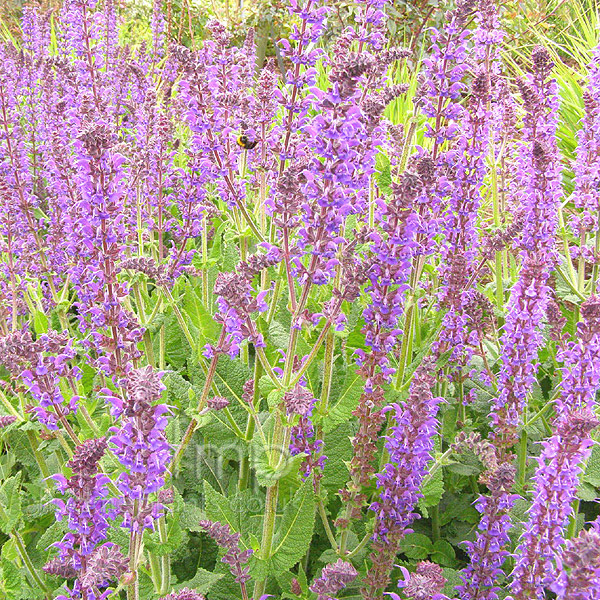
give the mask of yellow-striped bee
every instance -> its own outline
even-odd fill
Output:
[[[256,147],[258,141],[250,139],[246,134],[242,134],[237,138],[237,142],[239,146],[246,150],[250,150]]]

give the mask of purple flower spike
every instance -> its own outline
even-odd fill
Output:
[[[400,540],[410,531],[409,526],[419,515],[414,511],[421,494],[419,489],[431,460],[437,426],[436,416],[440,399],[432,395],[434,378],[431,374],[435,365],[426,360],[414,374],[409,397],[403,405],[394,404],[387,408],[394,413],[385,446],[389,454],[389,461],[377,476],[377,486],[380,498],[370,506],[376,515],[373,550],[370,556],[372,565],[364,581],[366,588],[363,592],[366,598],[379,598],[378,590],[383,590],[387,586]]]
[[[556,593],[559,600],[600,600],[600,524],[597,519],[589,530],[583,529],[576,538],[568,541],[560,556],[560,574],[556,582],[549,587]]]
[[[600,423],[591,410],[575,411],[558,422],[556,433],[548,440],[543,443],[542,453],[538,460],[539,465],[534,477],[535,487],[533,502],[529,511],[529,518],[519,546],[516,551],[517,561],[512,576],[511,590],[515,600],[529,600],[544,597],[544,587],[552,586],[557,578],[555,562],[556,553],[564,541],[563,534],[571,512],[571,503],[575,498],[583,461],[590,455],[592,444],[591,433]]]
[[[309,588],[312,592],[317,594],[317,600],[335,600],[335,595],[353,581],[358,575],[358,573],[351,563],[347,562],[340,558],[337,562],[328,565],[324,567],[320,575]]]
[[[126,470],[119,476],[117,484],[125,497],[121,507],[124,517],[123,526],[138,531],[148,528],[153,528],[154,521],[162,514],[162,504],[150,501],[150,495],[157,492],[163,487],[168,463],[171,457],[169,445],[164,434],[167,423],[165,415],[169,410],[165,405],[157,404],[165,387],[161,380],[162,374],[149,366],[131,370],[123,384],[123,398],[114,395],[106,389],[106,399],[112,404],[112,414],[121,417],[120,426],[111,429],[113,436],[109,439],[114,453]]]
[[[404,581],[399,581],[398,585],[409,600],[448,600],[447,596],[441,593],[446,583],[446,579],[442,573],[442,568],[438,565],[429,561],[422,561],[417,564],[415,573],[409,573],[407,569],[403,567],[400,567],[405,577]]]
[[[107,484],[109,480],[105,475],[98,473],[98,462],[106,451],[107,443],[105,438],[87,440],[76,448],[73,458],[65,465],[74,472],[69,479],[58,475],[54,477],[61,492],[69,495],[66,501],[56,500],[58,521],[66,517],[70,531],[61,541],[54,544],[59,550],[59,556],[46,565],[45,570],[49,573],[69,578],[76,576],[74,587],[69,592],[69,596],[60,596],[60,598],[79,598],[78,594],[83,594],[87,599],[87,594],[100,587],[105,587],[111,580],[119,577],[126,569],[127,561],[122,555],[118,547],[109,543],[98,546],[108,536],[109,520],[115,518],[117,513],[108,497]]]
[[[519,279],[511,292],[502,341],[502,366],[498,378],[499,396],[494,401],[491,415],[495,441],[502,446],[511,447],[518,438],[516,431],[520,422],[527,395],[534,383],[536,355],[543,341],[541,326],[549,300],[548,278],[555,261],[555,236],[557,224],[557,206],[561,194],[560,169],[556,139],[558,112],[557,82],[551,76],[553,64],[545,48],[536,47],[532,54],[533,72],[527,79],[520,82],[520,89],[526,111],[524,133],[524,140],[519,149],[518,178],[523,190],[520,200],[525,211],[521,248],[522,265]]]
[[[474,505],[482,516],[478,526],[479,532],[476,540],[465,544],[470,561],[468,566],[460,573],[464,583],[457,587],[461,600],[497,600],[500,589],[496,582],[502,571],[501,567],[509,553],[505,548],[509,541],[508,532],[512,525],[508,515],[518,496],[510,493],[515,477],[515,468],[508,463],[492,466],[491,472],[486,475],[485,481],[490,491],[490,496],[480,496]]]
[[[222,548],[227,550],[221,561],[229,565],[231,572],[237,582],[243,585],[250,579],[249,571],[249,567],[244,567],[253,551],[252,549],[247,549],[243,551],[240,548],[240,539],[241,537],[239,533],[232,533],[228,525],[203,519],[199,524],[213,540]]]
[[[306,455],[301,466],[303,477],[307,477],[315,470],[315,476],[319,477],[322,473],[326,457],[319,454],[323,446],[323,441],[315,438],[315,430],[311,418],[316,400],[306,387],[299,382],[293,390],[284,394],[284,400],[288,417],[298,416],[298,423],[292,426],[290,433],[290,454],[294,456],[300,454]]]

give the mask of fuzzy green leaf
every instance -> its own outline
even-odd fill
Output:
[[[183,588],[189,588],[194,590],[201,594],[207,594],[214,585],[217,582],[224,577],[224,573],[214,573],[201,568],[198,568],[195,576],[190,580],[174,586],[174,590],[179,590]]]
[[[9,478],[5,481],[0,489],[0,505],[2,508],[2,519],[0,519],[0,528],[4,533],[9,534],[17,525],[22,517],[21,498],[20,488],[21,472],[16,475]]]
[[[364,379],[354,370],[348,370],[346,376],[345,381],[339,394],[332,393],[328,416],[324,419],[323,428],[326,433],[332,431],[340,424],[350,419],[352,412],[356,407],[364,387]]]
[[[399,548],[400,552],[404,553],[408,558],[416,560],[423,560],[429,555],[434,552],[434,546],[430,539],[425,535],[418,533],[410,533],[402,540]]]
[[[291,501],[285,506],[281,522],[277,530],[272,548],[271,563],[271,569],[273,573],[284,571],[289,569],[293,566],[304,556],[311,542],[315,521],[315,502],[312,478],[308,478],[298,490]]]

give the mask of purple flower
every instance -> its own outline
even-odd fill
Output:
[[[581,311],[584,321],[578,324],[579,343],[571,343],[558,355],[564,362],[562,388],[562,393],[557,402],[557,415],[554,435],[544,442],[536,473],[534,477],[535,487],[533,501],[520,545],[511,588],[517,600],[543,595],[543,588],[550,586],[557,577],[555,561],[558,550],[564,541],[564,531],[571,512],[571,502],[575,498],[583,463],[590,453],[592,445],[591,431],[600,424],[594,413],[596,393],[600,385],[600,298],[593,296],[582,304]]]
[[[4,428],[17,421],[17,417],[13,415],[3,415],[1,416],[0,417],[0,429]]]
[[[398,585],[409,600],[447,600],[447,596],[443,595],[441,592],[445,585],[446,579],[442,573],[442,568],[438,565],[429,561],[422,561],[417,564],[415,573],[409,573],[407,569],[401,566],[401,569],[405,577],[404,581],[399,581]],[[397,594],[389,594],[396,600],[398,598]]]
[[[290,428],[290,455],[295,456],[301,454],[305,455],[301,468],[304,477],[308,477],[311,472],[315,472],[315,477],[320,477],[327,457],[319,454],[323,446],[323,441],[316,438],[314,427],[311,420],[313,410],[316,400],[311,392],[307,389],[303,383],[298,383],[293,390],[286,393],[283,398],[288,418],[292,419],[297,415],[299,420]]]
[[[373,548],[370,558],[372,565],[364,581],[366,598],[377,598],[377,590],[383,590],[387,585],[400,540],[410,531],[410,525],[419,515],[414,512],[418,501],[422,495],[419,490],[432,457],[434,438],[437,427],[436,417],[440,400],[432,395],[434,378],[431,374],[433,367],[432,361],[425,361],[414,374],[408,399],[402,405],[394,404],[383,410],[392,412],[392,423],[384,445],[389,455],[389,460],[377,477],[377,486],[380,498],[370,506],[376,515]]]
[[[574,411],[560,419],[555,428],[557,432],[543,444],[543,448],[534,479],[535,485],[534,496],[520,544],[516,551],[517,560],[512,576],[511,590],[516,600],[527,600],[544,597],[544,588],[553,584],[557,578],[556,568],[554,563],[557,551],[564,541],[564,530],[571,514],[571,503],[575,498],[583,461],[590,455],[592,444],[591,433],[600,423],[593,413],[588,409]]]
[[[320,575],[309,588],[312,592],[317,594],[317,600],[335,600],[334,595],[346,587],[357,577],[358,573],[351,563],[347,562],[340,558],[335,563],[325,566]]]
[[[13,374],[21,379],[28,391],[37,403],[32,410],[41,422],[50,429],[58,429],[59,420],[64,424],[66,415],[76,411],[78,396],[72,396],[66,400],[60,386],[61,380],[70,383],[72,389],[81,376],[79,367],[71,365],[71,361],[77,355],[72,340],[66,332],[60,333],[53,331],[40,335],[34,340],[28,330],[14,332],[0,339],[0,361],[6,365]]]
[[[98,473],[98,463],[107,448],[106,438],[89,439],[76,448],[73,458],[66,463],[73,473],[69,480],[60,474],[52,476],[59,490],[68,496],[66,501],[58,499],[53,501],[57,508],[56,516],[58,520],[66,519],[70,530],[61,541],[54,544],[59,550],[59,557],[46,567],[54,574],[60,574],[69,577],[75,572],[77,579],[72,589],[67,588],[69,595],[59,598],[97,598],[93,594],[95,589],[105,586],[110,579],[117,575],[118,567],[109,568],[108,564],[125,564],[119,550],[112,544],[97,545],[106,539],[109,526],[109,520],[115,518],[117,512],[108,496],[107,486],[109,479],[106,475]],[[106,566],[106,570],[99,570],[100,565]]]
[[[493,422],[495,439],[500,445],[512,446],[516,439],[516,431],[526,399],[534,380],[537,353],[543,339],[540,329],[549,299],[548,277],[555,260],[555,241],[557,205],[561,193],[560,180],[560,161],[557,154],[556,135],[558,112],[557,83],[551,76],[552,63],[547,51],[538,46],[532,53],[533,71],[527,80],[521,80],[520,85],[526,111],[525,124],[518,162],[519,170],[519,182],[522,186],[521,199],[525,212],[521,248],[522,266],[518,280],[511,293],[502,342],[502,366],[498,378],[499,396],[494,401],[491,417]]]
[[[160,490],[164,485],[168,462],[171,457],[169,445],[164,433],[167,423],[166,413],[170,411],[165,405],[156,403],[160,398],[165,387],[161,381],[162,373],[155,371],[150,365],[144,368],[131,370],[124,381],[122,396],[117,396],[108,390],[104,390],[105,397],[111,405],[111,413],[120,419],[120,426],[111,428],[113,435],[110,439],[113,452],[126,470],[118,476],[117,485],[126,497],[120,509],[124,515],[123,526],[137,532],[154,526],[154,520],[161,516],[162,505],[158,502],[152,502],[149,497]]]
[[[588,67],[588,83],[587,88],[583,93],[584,115],[581,128],[577,134],[578,140],[576,152],[576,159],[573,167],[574,175],[574,190],[572,199],[579,212],[572,220],[572,225],[575,233],[585,243],[587,233],[592,232],[598,228],[598,212],[600,204],[600,194],[599,190],[600,178],[598,174],[598,170],[600,163],[600,144],[599,140],[600,124],[600,46],[593,51],[592,59]]]
[[[492,459],[490,468],[484,479],[490,491],[490,496],[480,496],[474,506],[481,515],[476,541],[464,543],[469,557],[469,563],[460,574],[464,584],[457,587],[461,600],[497,600],[500,588],[497,584],[498,577],[502,575],[502,566],[509,553],[505,548],[509,541],[508,532],[512,525],[508,514],[519,496],[509,493],[514,483],[515,468],[508,462],[492,465],[496,461]]]
[[[557,560],[559,564],[559,575],[556,581],[549,588],[556,593],[559,600],[598,600],[600,596],[600,535],[599,524],[596,519],[589,530],[583,529],[576,538],[567,541],[566,546],[560,554]]]
[[[262,290],[253,296],[252,279],[264,269],[278,263],[281,259],[281,254],[277,248],[266,244],[267,254],[255,254],[246,262],[239,263],[238,272],[224,273],[219,273],[214,288],[214,293],[217,297],[218,312],[215,316],[215,320],[223,324],[223,333],[216,347],[209,345],[205,348],[204,355],[210,358],[216,354],[227,353],[231,358],[235,358],[239,352],[241,343],[246,339],[258,347],[264,347],[264,341],[262,336],[257,330],[250,317],[253,312],[263,312],[267,310],[267,305],[265,299],[269,290]]]
[[[184,588],[161,598],[160,600],[205,600],[205,597],[201,594],[195,591],[188,588]]]
[[[213,540],[222,548],[227,551],[221,560],[228,565],[232,574],[240,585],[245,586],[246,582],[250,580],[249,567],[245,566],[253,552],[253,549],[240,550],[240,533],[232,533],[228,525],[206,520],[202,520],[199,524]]]

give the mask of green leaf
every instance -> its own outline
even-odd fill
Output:
[[[419,500],[419,507],[426,507],[424,508],[435,506],[440,502],[444,492],[444,482],[442,469],[440,467],[433,475],[426,484],[421,491],[424,497]]]
[[[350,439],[354,432],[351,422],[346,422],[341,424],[335,429],[325,434],[323,438],[324,444],[324,453],[327,457],[326,466],[322,482],[322,486],[336,492],[343,487],[349,476],[347,461],[352,453],[352,447]]]
[[[296,564],[305,554],[311,542],[315,521],[315,501],[312,478],[307,478],[298,490],[291,501],[285,506],[281,522],[277,530],[272,548],[271,563],[272,573],[287,570]]]
[[[460,494],[446,493],[443,503],[444,509],[440,517],[440,521],[442,526],[458,521],[463,521],[472,525],[479,522],[480,515],[473,505],[473,496],[468,494]]]
[[[0,504],[3,510],[2,520],[0,518],[0,528],[4,533],[9,534],[18,524],[22,516],[20,487],[21,471],[16,475],[9,478],[5,481],[0,489]]]
[[[0,589],[3,593],[2,597],[8,600],[16,600],[22,597],[21,593],[23,589],[24,582],[19,568],[11,562],[3,558],[0,563],[0,570],[1,574],[0,579]]]
[[[303,483],[289,503],[285,506],[281,520],[275,534],[270,556],[267,560],[255,557],[252,563],[253,576],[257,579],[263,579],[269,574],[273,575],[290,570],[305,554],[312,539],[315,522],[315,501],[312,478],[308,478]]]
[[[197,348],[201,348],[208,342],[214,342],[218,336],[220,331],[220,327],[215,321],[212,314],[204,305],[198,293],[195,289],[188,287],[186,289],[181,302],[181,308],[183,312],[188,318],[187,323],[197,335]]]
[[[33,321],[34,331],[38,334],[42,334],[47,333],[48,329],[48,323],[49,325],[48,317],[41,311],[35,310],[33,317]]]
[[[174,315],[170,314],[166,320],[165,325],[165,353],[168,363],[176,369],[181,369],[185,363],[187,359],[191,354],[191,349],[189,344]],[[154,348],[155,354],[158,354],[158,335],[154,340],[156,347]]]
[[[67,524],[64,520],[53,522],[44,532],[37,541],[36,546],[40,551],[45,552],[54,543],[61,540],[67,531],[68,529]]]
[[[269,487],[292,471],[293,467],[297,465],[303,458],[299,455],[295,457],[291,457],[287,447],[283,447],[275,448],[272,443],[272,438],[274,422],[274,416],[270,414],[263,424],[262,428],[266,438],[266,444],[259,432],[255,432],[251,444],[251,451],[250,455],[252,467],[259,485]]]
[[[376,172],[375,177],[379,188],[385,193],[391,193],[391,174],[390,159],[383,153],[381,152],[376,155]]]
[[[144,537],[144,545],[149,551],[158,556],[166,556],[172,554],[177,548],[183,544],[186,538],[179,520],[172,518],[167,520],[167,532],[166,539],[161,542],[158,531],[151,532],[146,530]]]
[[[206,518],[205,512],[196,505],[192,503],[186,502],[183,506],[180,514],[178,517],[180,521],[182,528],[187,531],[198,532],[203,531],[199,524],[200,521]]]
[[[446,541],[441,539],[436,541],[433,545],[434,550],[431,555],[432,561],[443,566],[453,567],[457,564],[455,551],[452,545]]]
[[[582,478],[583,481],[588,483],[595,487],[600,487],[600,446],[596,445],[593,448],[587,463],[585,472]]]
[[[211,485],[206,481],[204,482],[205,515],[208,520],[220,522],[222,524],[227,524],[235,532],[240,532],[239,524],[227,498],[213,489]]]
[[[179,590],[183,588],[188,588],[196,590],[199,594],[207,594],[216,582],[217,582],[224,577],[224,573],[214,573],[198,567],[196,574],[192,579],[174,586],[174,590]]]
[[[584,481],[580,485],[577,490],[577,496],[580,500],[591,502],[596,500],[597,496],[597,492],[596,487]]]
[[[410,533],[401,541],[399,551],[405,554],[408,558],[416,560],[422,560],[434,552],[434,546],[430,539],[425,535],[418,533]]]
[[[329,409],[328,414],[323,423],[323,429],[325,433],[332,431],[340,424],[350,419],[352,412],[356,407],[364,387],[364,380],[353,368],[347,371],[345,380],[341,390],[338,395],[332,389],[332,396]]]
[[[450,568],[443,568],[443,575],[446,580],[446,583],[443,592],[450,597],[454,597],[455,592],[455,588],[457,585],[461,585],[463,581],[460,575],[460,572],[454,569]]]
[[[175,372],[171,372],[162,380],[166,387],[169,400],[169,402],[174,402],[179,407],[187,407],[189,402],[189,390],[192,389],[192,384],[181,376],[181,374]]]

